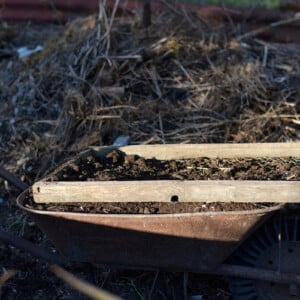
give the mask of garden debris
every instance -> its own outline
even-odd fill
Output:
[[[153,24],[146,30],[137,26],[134,20],[99,18],[94,16],[74,21],[67,25],[65,32],[50,40],[41,52],[34,54],[24,63],[14,61],[9,71],[1,70],[1,90],[0,147],[5,161],[19,161],[18,165],[12,166],[12,170],[23,174],[29,183],[73,153],[83,151],[89,146],[111,144],[120,135],[130,135],[132,143],[195,143],[228,142],[281,142],[300,139],[299,117],[299,87],[297,83],[300,79],[298,58],[300,50],[296,45],[284,46],[264,42],[251,38],[239,42],[235,29],[227,26],[209,27],[193,15],[180,15],[167,11],[153,16]]]
[[[52,271],[55,275],[63,280],[75,289],[92,299],[99,300],[122,300],[121,298],[114,295],[97,287],[96,287],[85,281],[81,279],[77,278],[72,274],[57,265],[51,265],[50,267],[50,271]]]
[[[121,135],[122,136],[118,136],[115,140],[113,144],[113,146],[119,147],[128,145],[129,141],[130,141],[130,137],[129,136],[125,136]]]
[[[6,270],[0,277],[0,298],[1,296],[1,290],[4,285],[7,281],[8,280],[12,277],[16,275],[15,274],[18,272],[16,270],[10,269],[11,270]]]
[[[39,52],[43,50],[43,46],[39,45],[35,46],[37,47],[32,48],[32,49],[25,46],[23,47],[18,48],[17,51],[18,55],[20,59],[23,59],[35,53]]]

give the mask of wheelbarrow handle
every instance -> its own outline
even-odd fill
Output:
[[[5,231],[0,227],[0,241],[5,243],[10,244],[24,251],[30,252],[34,255],[42,258],[51,262],[62,263],[66,264],[67,260],[65,258],[57,254],[52,253],[43,248],[32,243],[20,237],[14,235]],[[23,191],[27,189],[29,186],[14,175],[9,172],[0,166],[0,177],[2,177],[19,189]]]
[[[26,190],[29,186],[14,175],[9,172],[2,167],[0,165],[0,177],[2,177],[12,184],[20,190],[22,191]]]
[[[67,259],[60,255],[55,253],[52,253],[45,249],[40,246],[34,244],[29,241],[17,236],[7,232],[0,228],[0,241],[4,242],[4,243],[12,245],[17,248],[30,253],[36,256],[44,259],[50,262],[55,263],[66,264],[68,263]]]

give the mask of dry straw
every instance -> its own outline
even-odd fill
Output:
[[[152,25],[145,30],[138,19],[125,15],[116,17],[116,8],[111,12],[106,11],[101,3],[98,15],[75,20],[67,25],[59,35],[49,40],[42,52],[31,57],[25,62],[15,61],[1,71],[0,108],[0,123],[1,129],[0,144],[3,161],[13,161],[11,170],[24,174],[30,183],[67,157],[94,145],[111,144],[119,134],[129,135],[133,143],[147,144],[153,143],[270,142],[281,142],[300,139],[299,101],[299,48],[292,45],[281,46],[260,41],[254,37],[239,39],[237,28],[224,24],[212,26],[185,11],[165,11],[152,16]]]

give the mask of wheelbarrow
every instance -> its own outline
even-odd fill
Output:
[[[42,180],[36,183],[17,198],[17,203],[20,208],[27,212],[63,255],[73,261],[140,269],[187,271],[227,275],[244,278],[231,280],[231,287],[235,299],[287,299],[300,297],[298,286],[300,282],[300,217],[297,204],[300,198],[300,181],[237,181],[205,180],[187,181],[177,180],[93,182],[52,182],[48,179],[73,161],[68,161]],[[173,202],[271,202],[270,207],[252,210],[163,214],[100,214],[61,212],[41,210],[28,206],[28,199],[32,194],[36,203],[101,202],[144,202],[152,201]],[[285,143],[279,144],[154,145],[119,147],[120,150],[128,154],[135,154],[147,158],[155,157],[162,160],[202,157],[218,157],[222,158],[247,157],[300,157],[300,143]],[[81,156],[88,155],[103,156],[117,147],[92,148]]]

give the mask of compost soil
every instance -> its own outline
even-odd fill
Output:
[[[159,160],[154,158],[146,159],[137,155],[127,155],[123,152],[119,150],[114,150],[103,157],[99,157],[91,155],[71,161],[69,164],[63,166],[48,177],[48,180],[55,181],[97,181],[120,180],[240,180],[299,180],[300,174],[300,159],[296,158],[248,158],[226,159],[201,157],[201,158],[178,160]],[[40,210],[79,212],[82,213],[125,214],[156,214],[179,213],[190,213],[210,211],[231,211],[266,208],[274,203],[181,203],[177,202],[165,203],[150,202],[144,203],[129,202],[127,203],[79,203],[57,204],[34,204],[31,200],[28,205]]]
[[[138,155],[129,155],[117,149],[116,149],[103,156],[91,155],[73,160],[65,165],[49,176],[49,181],[97,181],[120,180],[223,180],[300,180],[300,158],[214,158],[202,157],[190,159],[174,160],[159,160],[154,157],[149,160]]]

